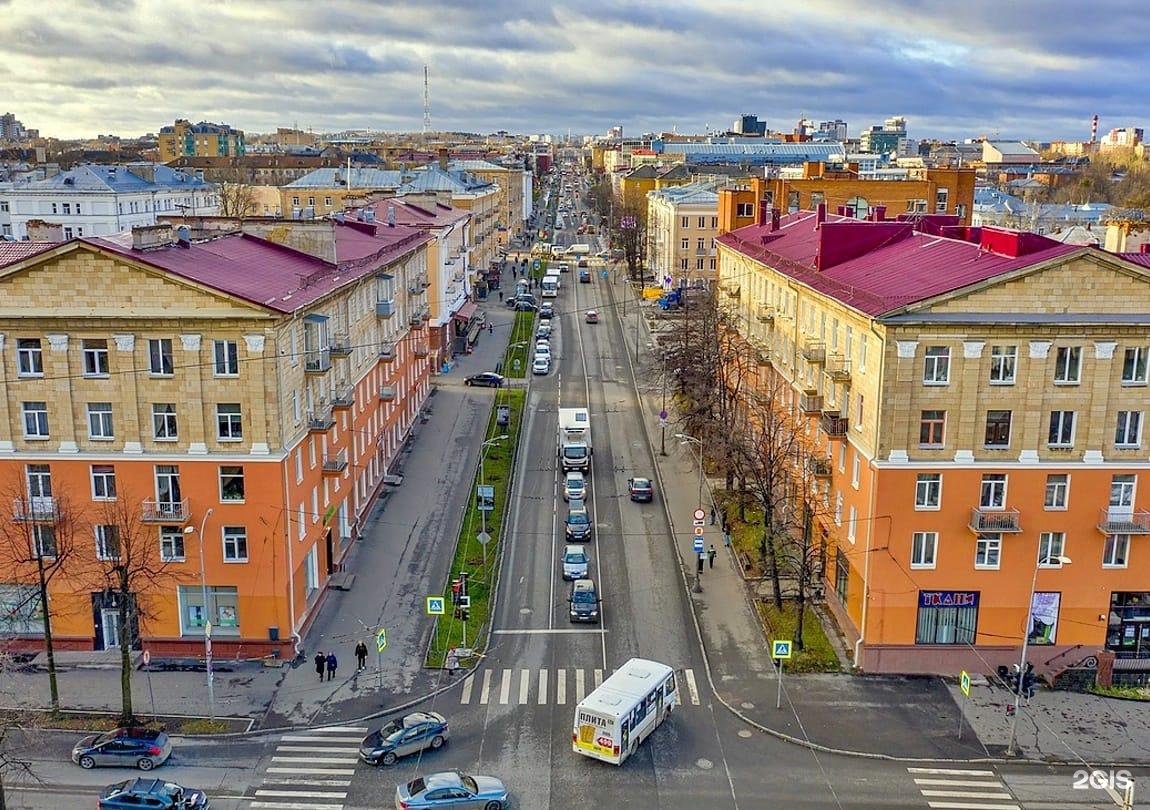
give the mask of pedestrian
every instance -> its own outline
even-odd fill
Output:
[[[503,300],[503,293],[501,289],[498,294],[498,296],[501,303]]]
[[[494,329],[493,328],[493,323],[489,323],[488,325],[488,329],[489,335],[493,333]]]
[[[323,681],[326,661],[325,655],[321,651],[316,653],[314,660],[315,668],[320,681]]]
[[[729,548],[731,545],[731,534],[728,528],[724,528],[724,542],[725,546]]]
[[[334,652],[329,652],[326,658],[327,678],[329,681],[334,679],[338,662]]]
[[[717,553],[714,544],[712,543],[709,548],[708,553],[709,568],[712,569],[714,568],[714,564]]]
[[[358,670],[361,671],[366,668],[366,661],[368,653],[367,647],[364,641],[359,640],[355,648],[355,655],[357,660]]]
[[[710,525],[716,525],[716,520],[717,514],[713,505],[710,510]]]

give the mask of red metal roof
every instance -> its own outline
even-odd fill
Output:
[[[38,254],[54,247],[61,243],[55,242],[42,242],[22,241],[16,242],[0,241],[0,268]]]
[[[799,212],[781,217],[778,231],[771,231],[769,222],[745,227],[719,237],[719,241],[737,251],[866,314],[876,316],[1042,262],[1090,248],[1063,244],[1035,235],[988,228],[961,231],[972,240],[922,233],[914,228],[938,225],[894,221],[870,222],[829,215],[817,229],[815,212]]]
[[[1116,255],[1127,261],[1141,266],[1150,268],[1150,253],[1133,252],[1131,253],[1120,253]]]

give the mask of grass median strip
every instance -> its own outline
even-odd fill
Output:
[[[504,376],[514,378],[521,378],[526,376],[528,364],[529,350],[532,346],[534,334],[535,313],[530,311],[516,313],[508,347],[505,354],[502,370]]]
[[[491,595],[495,587],[506,512],[516,449],[519,439],[527,391],[511,389],[500,389],[490,416],[485,436],[488,441],[504,434],[508,439],[487,445],[483,450],[483,463],[470,487],[470,496],[458,537],[449,578],[455,580],[463,570],[468,573],[469,616],[466,625],[453,610],[450,582],[444,592],[448,613],[436,618],[435,634],[425,662],[430,667],[442,667],[448,649],[467,646],[482,653],[483,635],[490,619]],[[478,507],[476,487],[481,483],[494,488],[494,508],[483,516]],[[496,423],[498,406],[509,406],[511,422],[505,428]],[[484,548],[477,538],[484,526],[491,538]]]

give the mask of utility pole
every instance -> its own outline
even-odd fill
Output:
[[[423,141],[425,146],[427,145],[430,129],[431,121],[429,91],[429,83],[428,68],[425,64],[424,69],[423,115]]]

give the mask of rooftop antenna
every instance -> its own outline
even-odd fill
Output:
[[[427,142],[431,124],[428,68],[425,64],[424,69],[423,117],[423,139],[425,146]]]

